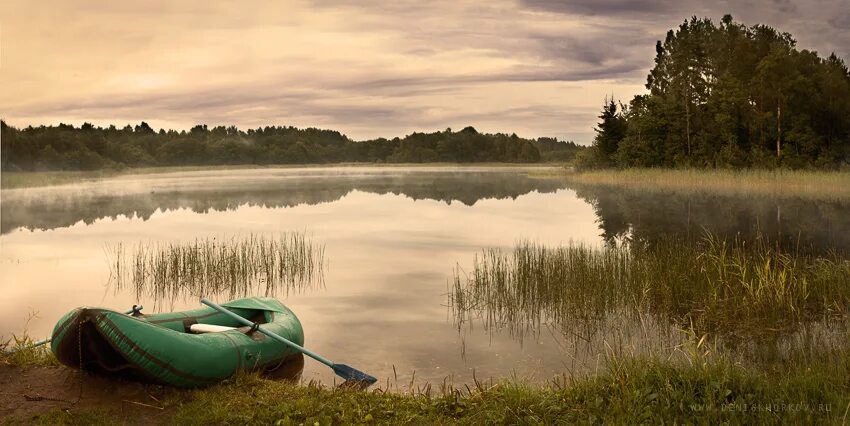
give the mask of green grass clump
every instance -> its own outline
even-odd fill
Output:
[[[277,238],[251,234],[242,238],[218,239],[198,239],[191,243],[153,244],[140,244],[130,253],[126,253],[122,244],[111,248],[111,280],[118,290],[131,285],[138,298],[151,297],[155,301],[171,301],[179,297],[206,295],[226,295],[231,298],[260,292],[271,297],[279,292],[300,291],[324,284],[324,246],[313,242],[305,233],[294,232],[284,234]]]
[[[578,183],[606,185],[652,191],[669,191],[702,192],[743,195],[766,195],[780,197],[800,197],[827,200],[843,200],[850,199],[850,172],[844,171],[838,172],[793,170],[762,170],[756,169],[734,170],[684,169],[641,169],[586,171],[566,174],[570,180]]]
[[[767,335],[793,330],[802,323],[842,318],[850,307],[850,261],[837,254],[822,256],[783,252],[764,240],[750,242],[722,240],[709,235],[698,243],[669,239],[646,245],[635,243],[629,246],[597,248],[576,244],[552,248],[529,242],[519,242],[511,252],[494,249],[485,250],[475,258],[470,274],[456,269],[450,302],[459,324],[473,317],[483,317],[488,325],[508,325],[516,329],[553,322],[563,327],[593,327],[613,312],[650,313],[700,334],[705,333],[744,337]]]
[[[24,334],[23,336],[14,336],[4,344],[0,344],[0,363],[8,365],[19,366],[58,366],[60,365],[50,350],[50,343],[37,346],[33,346],[35,342],[28,335]]]

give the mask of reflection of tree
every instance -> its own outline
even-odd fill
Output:
[[[124,191],[81,191],[79,187],[58,188],[36,196],[29,196],[24,193],[4,194],[2,205],[2,234],[21,227],[29,229],[50,229],[72,225],[80,221],[87,223],[103,218],[115,218],[121,215],[147,220],[157,210],[166,211],[186,208],[198,213],[232,210],[242,206],[287,207],[305,204],[311,205],[338,200],[355,190],[371,193],[404,195],[415,200],[428,199],[449,203],[457,201],[469,206],[485,198],[515,198],[533,191],[552,192],[567,186],[561,179],[531,176],[515,172],[446,172],[417,171],[412,173],[355,174],[317,174],[272,180],[252,179],[235,182],[221,181],[211,178],[189,183],[181,182],[162,182],[144,190]]]
[[[603,238],[610,244],[626,239],[650,243],[663,236],[700,237],[707,230],[721,237],[751,239],[760,234],[788,249],[797,248],[822,252],[832,249],[850,252],[850,203],[834,201],[818,201],[790,198],[779,199],[766,197],[750,198],[710,194],[672,192],[660,193],[618,188],[600,185],[571,184],[579,197],[587,201],[594,207]]]

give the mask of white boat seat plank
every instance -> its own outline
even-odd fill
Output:
[[[221,332],[233,330],[238,329],[235,327],[223,326],[207,324],[192,324],[190,327],[190,331],[197,334],[210,333]]]

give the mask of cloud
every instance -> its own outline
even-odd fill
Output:
[[[672,13],[681,2],[675,1],[649,0],[610,0],[606,1],[580,0],[576,1],[546,0],[522,0],[521,4],[530,8],[571,15],[612,16],[618,16],[634,14],[649,14]]]
[[[788,14],[794,14],[798,12],[797,6],[790,0],[772,0],[774,6],[783,13]]]
[[[850,41],[845,0],[759,0],[745,3],[723,0],[708,5],[694,0],[579,1],[516,0],[468,1],[353,1],[303,0],[251,3],[153,0],[142,3],[89,1],[52,3],[49,8],[18,0],[0,3],[4,18],[0,75],[4,88],[0,95],[4,118],[16,125],[89,121],[98,124],[146,121],[156,126],[187,128],[199,122],[245,126],[281,124],[335,128],[356,139],[402,135],[408,132],[472,125],[483,131],[513,133],[529,137],[551,135],[589,142],[601,99],[612,92],[624,100],[641,91],[654,55],[655,41],[692,14],[718,19],[727,12],[746,23],[764,22],[795,34],[801,47],[848,57]]]

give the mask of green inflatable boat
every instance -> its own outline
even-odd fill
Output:
[[[300,353],[250,327],[243,327],[227,315],[210,308],[205,307],[195,310],[149,315],[142,315],[137,311],[130,315],[107,309],[95,308],[78,308],[62,317],[53,330],[51,348],[58,360],[68,366],[101,373],[119,375],[141,380],[181,387],[198,387],[213,384],[229,377],[240,371],[273,369],[298,356],[303,364]],[[304,338],[301,324],[293,312],[275,299],[254,297],[235,300],[221,305],[234,313],[299,345],[303,345]]]

